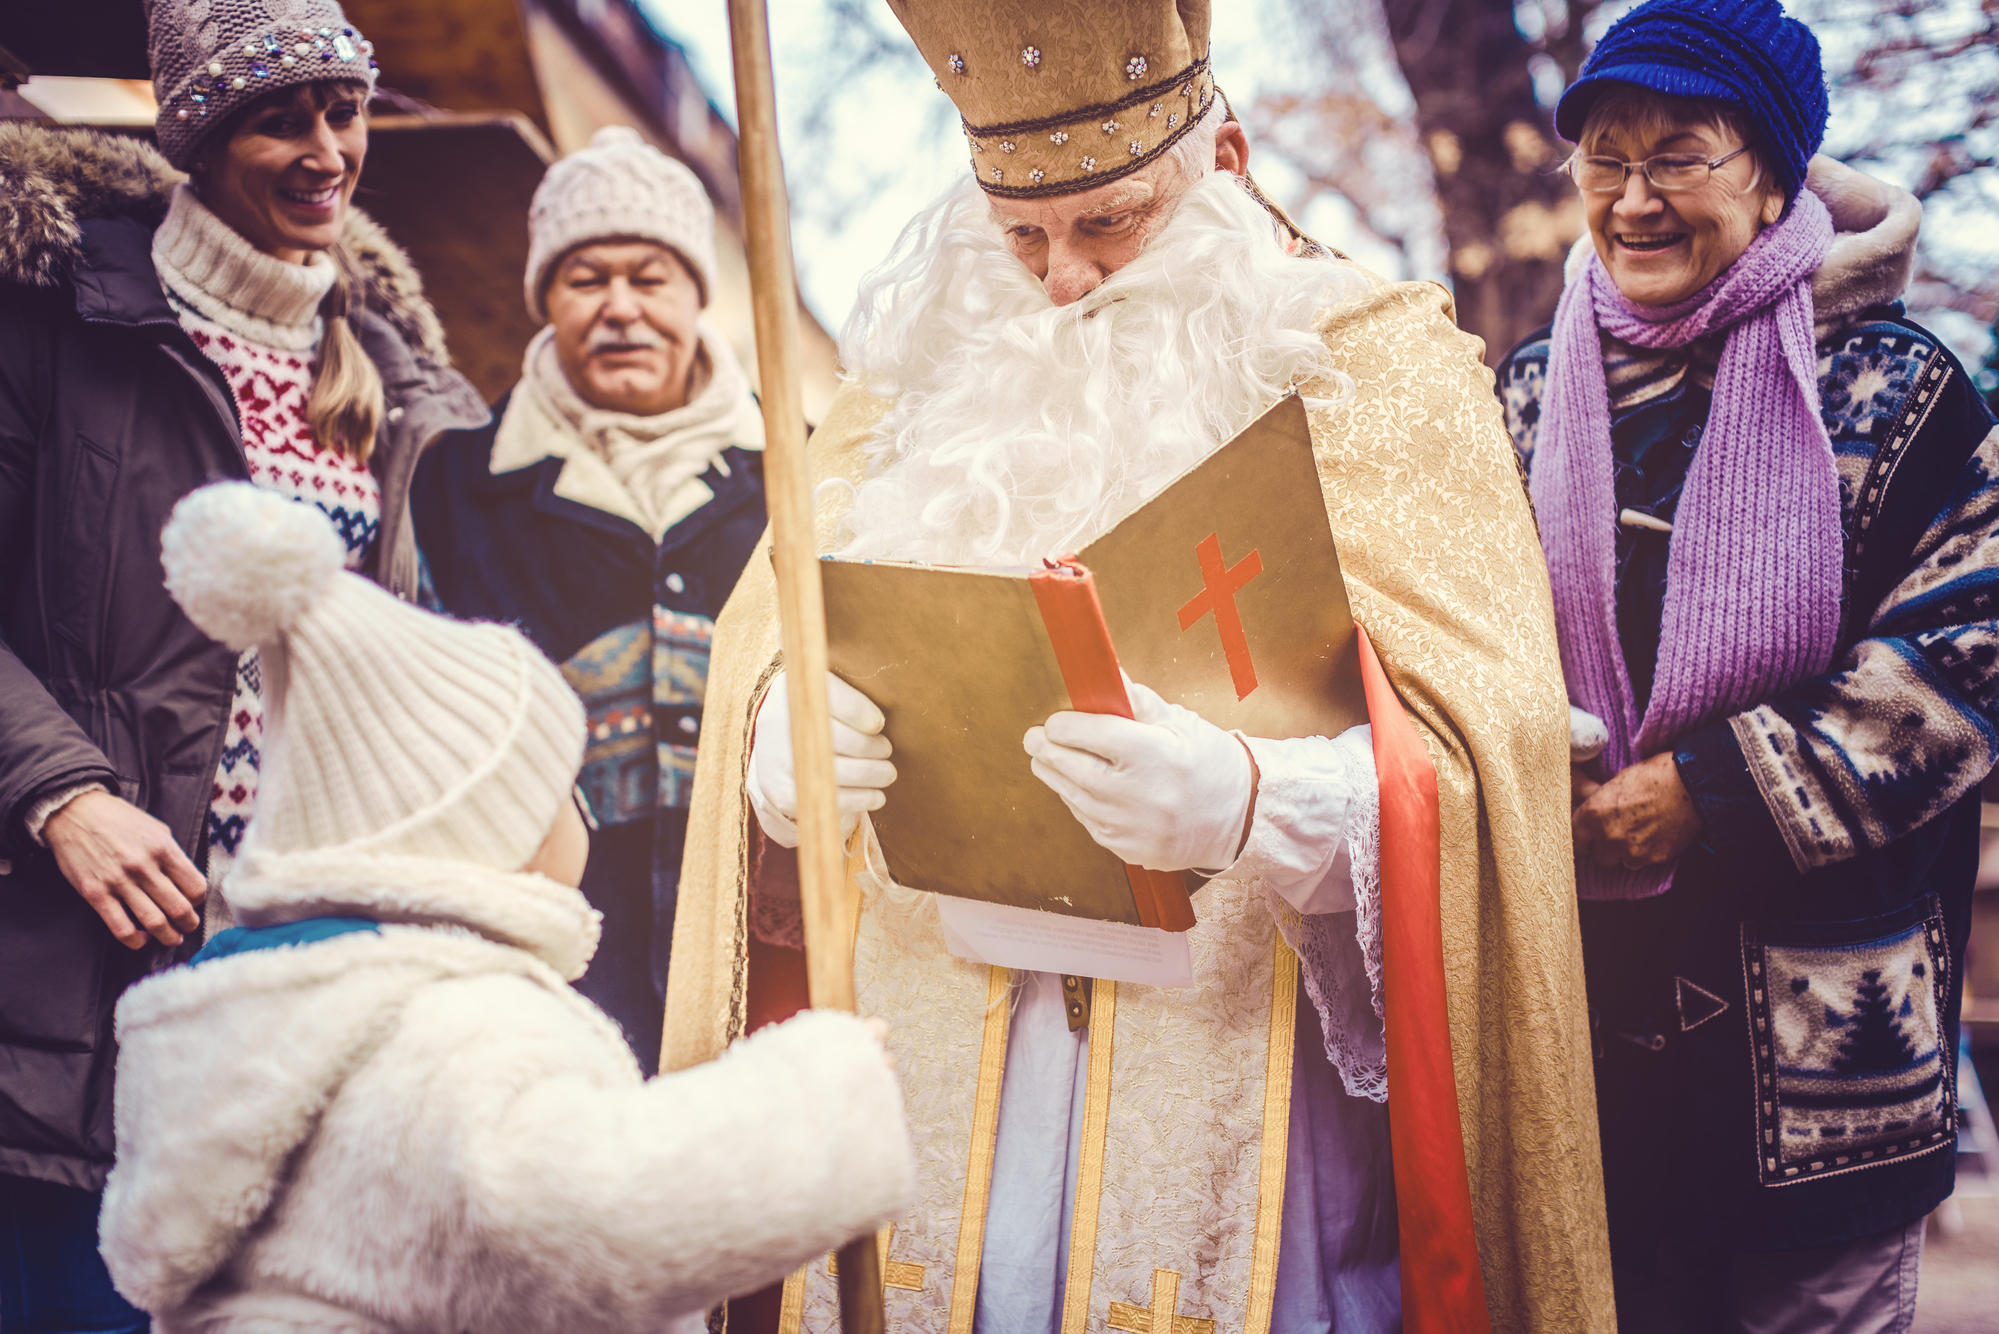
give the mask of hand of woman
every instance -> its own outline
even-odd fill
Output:
[[[1577,862],[1591,859],[1597,866],[1636,869],[1671,862],[1693,844],[1701,829],[1700,818],[1681,780],[1672,753],[1666,751],[1624,769],[1604,783],[1584,792],[1585,779],[1573,789],[1583,797],[1571,816]]]
[[[198,908],[206,896],[206,881],[176,843],[166,824],[108,792],[92,791],[74,798],[48,819],[42,834],[68,883],[87,901],[122,945],[134,950],[144,945],[148,936],[167,946],[177,946],[201,924]]]

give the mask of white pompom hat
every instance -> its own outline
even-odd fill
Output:
[[[435,857],[509,871],[521,869],[541,846],[571,792],[585,743],[585,711],[557,668],[517,630],[496,624],[457,622],[405,604],[375,584],[342,568],[344,547],[323,511],[239,481],[197,489],[176,506],[162,537],[167,588],[198,628],[233,648],[259,647],[270,741],[264,751],[258,807],[244,849],[286,853],[339,849],[354,854]]]
[[[536,320],[546,322],[545,296],[553,267],[570,251],[584,244],[622,239],[652,241],[672,249],[684,260],[700,285],[704,307],[712,297],[715,285],[716,257],[714,211],[704,186],[690,168],[650,145],[630,126],[606,126],[595,132],[588,146],[561,159],[548,169],[531,202],[529,217],[530,245],[524,293],[528,309]]]

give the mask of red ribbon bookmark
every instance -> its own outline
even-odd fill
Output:
[[[1092,573],[1069,555],[1028,577],[1074,710],[1134,718],[1116,654],[1105,624]],[[1196,920],[1185,881],[1178,872],[1159,872],[1127,863],[1125,867],[1141,925],[1177,932],[1189,930]]]

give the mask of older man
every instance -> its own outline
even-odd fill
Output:
[[[822,539],[846,555],[947,564],[1020,565],[1076,548],[1295,389],[1306,396],[1324,495],[1356,618],[1367,626],[1435,770],[1442,838],[1388,845],[1388,813],[1415,791],[1378,786],[1368,734],[1242,741],[1136,687],[1137,720],[1058,713],[1023,738],[1029,763],[1105,847],[1142,866],[1216,872],[1195,898],[1191,988],[1098,983],[1087,1025],[1070,1029],[1061,977],[985,967],[951,956],[933,897],[887,884],[866,842],[855,953],[860,1008],[888,1020],[921,1157],[920,1201],[889,1239],[886,1295],[894,1328],[930,1331],[1267,1331],[1612,1328],[1566,811],[1566,719],[1547,578],[1477,342],[1455,330],[1441,288],[1382,282],[1304,239],[1248,182],[1249,141],[1213,85],[1200,0],[1083,7],[1022,0],[972,7],[911,0],[894,7],[965,121],[974,174],[908,227],[899,251],[866,288],[841,350],[853,377],[814,439]],[[795,806],[769,569],[756,560],[721,618],[670,985],[665,1061],[690,1065],[794,1002],[798,964],[784,891]],[[1382,1018],[1382,929],[1401,925],[1380,884],[1419,865],[1444,919],[1430,1047],[1446,1087],[1389,1084]],[[894,805],[893,728],[860,689],[833,683],[843,810]],[[831,1328],[834,1288],[818,1263],[770,1305],[782,1330]],[[1388,1010],[1390,1043],[1426,1017],[1406,1007]]]
[[[715,615],[742,571],[765,522],[761,467],[762,427],[746,378],[727,342],[701,319],[715,275],[713,209],[694,173],[619,126],[550,168],[532,203],[525,295],[530,312],[548,323],[526,350],[522,379],[496,412],[496,425],[446,437],[429,453],[415,481],[412,514],[436,593],[454,615],[515,621],[558,663],[589,709],[590,734],[581,783],[597,822],[582,890],[605,916],[603,943],[579,987],[619,1022],[648,1073],[657,1061],[665,970]]]

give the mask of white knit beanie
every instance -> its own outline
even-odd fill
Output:
[[[578,245],[619,238],[655,241],[679,253],[699,282],[704,307],[714,291],[716,263],[713,207],[699,179],[689,168],[645,142],[634,128],[609,125],[596,131],[588,146],[552,164],[534,195],[529,212],[530,250],[525,276],[525,303],[536,321],[547,322],[544,294],[554,265]]]
[[[275,738],[265,749],[258,805],[248,838],[261,850],[283,853],[338,849],[357,854],[435,857],[511,872],[525,866],[544,841],[572,790],[585,742],[585,710],[556,667],[514,628],[457,622],[408,605],[343,567],[344,545],[322,510],[239,481],[196,490],[176,506],[161,539],[167,588],[198,628],[233,648],[260,647],[266,707]]]

